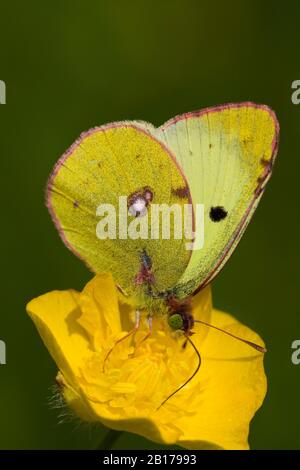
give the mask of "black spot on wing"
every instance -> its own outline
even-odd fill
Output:
[[[211,207],[209,215],[211,220],[214,222],[218,222],[226,218],[227,214],[227,211],[221,206],[214,206],[216,207]]]

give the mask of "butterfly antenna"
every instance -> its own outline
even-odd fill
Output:
[[[215,329],[226,334],[231,337],[240,341],[248,345],[253,348],[262,353],[266,353],[267,351],[267,349],[266,348],[259,345],[250,341],[246,340],[231,333],[227,331],[213,325],[205,322],[201,320],[194,320],[194,322],[203,324],[207,326]]]
[[[157,409],[158,410],[172,397],[176,394],[188,384],[195,376],[199,370],[201,366],[201,356],[198,350],[193,342],[190,338],[190,337],[186,335],[186,341],[188,341],[192,346],[197,355],[198,359],[198,363],[196,368],[192,375],[190,376],[186,382],[185,382],[178,388],[167,397],[160,405]]]

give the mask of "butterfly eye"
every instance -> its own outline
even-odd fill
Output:
[[[173,313],[175,314],[170,315],[168,319],[168,323],[170,327],[174,330],[179,330],[183,328],[183,319],[181,315],[177,313]]]
[[[218,222],[226,218],[227,214],[227,211],[221,206],[217,206],[215,207],[211,207],[209,215],[211,220],[214,222]]]

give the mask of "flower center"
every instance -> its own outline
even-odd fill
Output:
[[[146,328],[139,330],[135,335],[125,339],[116,345],[110,356],[104,374],[103,369],[103,362],[107,349],[102,351],[100,355],[96,354],[89,362],[85,371],[86,382],[90,383],[93,389],[93,397],[117,413],[125,416],[134,414],[146,416],[156,411],[162,402],[175,390],[188,379],[197,361],[194,351],[190,348],[182,348],[184,338],[172,334],[164,318],[154,318],[152,335],[143,342],[147,332]],[[189,391],[189,384],[184,389],[172,398],[172,407],[176,406],[177,400]]]

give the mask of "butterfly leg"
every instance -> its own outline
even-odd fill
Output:
[[[148,333],[144,336],[144,337],[136,346],[136,348],[142,343],[150,337],[152,333],[152,327],[153,325],[152,320],[152,316],[149,315],[147,318],[147,321],[149,329]]]
[[[105,369],[106,363],[110,355],[114,349],[119,343],[127,338],[133,334],[139,329],[140,323],[140,311],[138,310],[136,310],[135,315],[135,324],[132,330],[131,330],[124,336],[115,342],[114,346],[108,351],[105,357],[103,364],[103,372],[105,372]]]

